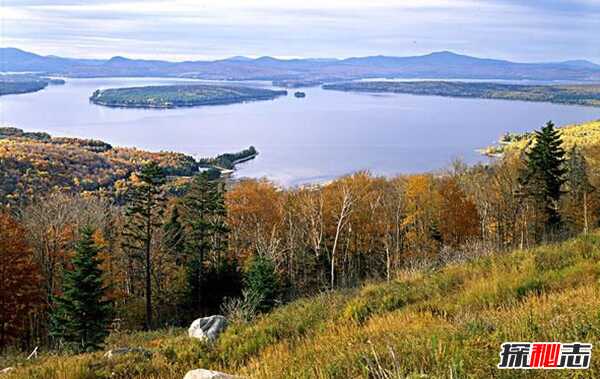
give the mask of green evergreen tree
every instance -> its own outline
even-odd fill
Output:
[[[595,191],[595,187],[590,183],[588,175],[588,169],[587,162],[580,149],[575,146],[571,150],[567,162],[567,173],[566,182],[570,201],[578,207],[580,204],[583,216],[583,230],[584,234],[587,234],[589,228],[588,211],[589,195]]]
[[[256,309],[262,312],[266,312],[270,310],[275,306],[279,293],[280,282],[273,262],[269,257],[258,255],[251,259],[244,275],[244,285],[250,296],[255,299],[257,304]]]
[[[179,266],[183,264],[183,261],[185,249],[185,233],[181,218],[179,211],[179,207],[175,205],[172,210],[169,218],[163,226],[164,237],[163,238],[163,242],[165,249],[171,253],[174,257],[176,265]]]
[[[188,292],[187,297],[188,306],[192,309],[203,311],[204,301],[203,293],[205,280],[204,275],[206,261],[210,254],[217,255],[225,249],[226,236],[228,229],[225,222],[226,212],[224,202],[224,190],[221,182],[210,180],[209,174],[204,173],[195,176],[189,188],[182,201],[186,231],[186,253],[188,265],[187,270],[188,274],[187,285]]]
[[[165,195],[163,188],[165,177],[163,170],[154,162],[150,162],[142,167],[139,177],[139,182],[135,183],[130,193],[129,202],[126,209],[127,223],[123,234],[125,238],[123,246],[128,250],[132,259],[143,261],[144,271],[146,314],[145,327],[148,331],[153,328],[152,286],[152,259],[151,252],[154,232],[161,226],[164,211]]]
[[[543,212],[546,231],[553,231],[557,229],[562,221],[558,208],[560,198],[563,192],[561,188],[565,182],[565,152],[562,147],[562,142],[559,130],[555,129],[554,124],[549,121],[541,130],[535,132],[534,144],[525,154],[526,166],[521,175],[520,181],[524,189],[525,194],[533,199],[539,209]]]
[[[93,229],[86,227],[81,230],[81,237],[75,245],[75,255],[72,261],[72,268],[64,273],[64,287],[62,296],[54,298],[55,307],[51,314],[51,336],[71,346],[77,351],[92,351],[100,348],[108,334],[108,328],[111,312],[111,307],[109,301],[105,300],[106,290],[103,286],[102,273],[100,267],[101,261],[98,257],[99,250],[93,240]]]

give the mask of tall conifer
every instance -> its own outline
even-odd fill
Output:
[[[562,146],[562,141],[559,130],[555,129],[554,125],[550,120],[541,130],[535,132],[534,145],[525,153],[526,166],[520,178],[526,194],[532,198],[544,216],[544,224],[547,231],[555,230],[561,224],[561,218],[558,208],[560,198],[563,192],[561,188],[565,181],[565,152]]]
[[[51,336],[71,346],[78,351],[92,351],[100,348],[108,334],[108,327],[111,310],[110,303],[105,299],[106,289],[103,285],[102,272],[100,268],[101,261],[98,257],[99,249],[94,242],[92,228],[84,227],[81,232],[81,237],[75,246],[75,255],[72,260],[72,268],[64,273],[63,294],[55,298],[55,306],[51,316]]]

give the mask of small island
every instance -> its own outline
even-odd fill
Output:
[[[8,74],[4,75],[0,75],[0,96],[12,94],[22,94],[36,92],[45,88],[49,85],[60,85],[65,84],[65,81],[61,79],[54,79],[28,74]]]
[[[297,98],[302,98],[306,97],[306,94],[304,92],[298,91],[294,93],[294,96]]]
[[[526,85],[473,82],[427,81],[398,82],[390,81],[356,81],[323,85],[323,89],[331,90],[382,93],[397,93],[419,95],[454,97],[496,99],[542,102],[600,107],[600,85],[595,84],[559,85]]]
[[[113,107],[140,108],[165,108],[190,107],[208,105],[221,105],[263,100],[270,100],[287,95],[287,91],[283,90],[278,91],[259,88],[234,86],[220,86],[212,85],[188,84],[186,85],[146,86],[142,87],[120,88],[101,90],[96,90],[90,98],[91,102],[98,105]]]

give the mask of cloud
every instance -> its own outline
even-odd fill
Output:
[[[339,57],[377,54],[398,55],[420,54],[436,50],[454,50],[464,53],[525,61],[585,58],[600,61],[600,37],[596,35],[600,24],[600,1],[584,0],[563,1],[559,0],[422,0],[418,1],[392,0],[222,0],[218,2],[201,0],[85,0],[5,0],[2,15],[2,45],[13,45],[46,54],[88,57],[105,57],[118,54],[135,57],[173,59],[201,59],[240,55]]]

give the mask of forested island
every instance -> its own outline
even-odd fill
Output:
[[[65,81],[61,79],[54,79],[32,75],[26,74],[12,74],[8,75],[0,75],[0,96],[12,94],[21,94],[35,92],[39,91],[45,88],[49,85],[61,85],[65,83]]]
[[[90,101],[95,104],[113,107],[142,108],[165,108],[188,107],[207,105],[221,105],[262,100],[270,100],[287,95],[287,91],[283,90],[278,91],[259,88],[235,86],[222,86],[195,84],[191,85],[151,86],[97,90],[90,96]]]
[[[600,107],[600,85],[528,85],[460,82],[446,81],[415,81],[407,82],[385,81],[355,81],[322,85],[323,89],[345,91],[385,93],[398,93],[420,95],[473,98],[498,99],[543,102]]]

